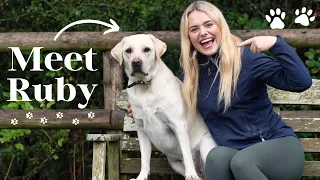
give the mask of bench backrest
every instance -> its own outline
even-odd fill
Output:
[[[280,105],[294,104],[297,105],[320,105],[320,80],[313,80],[313,84],[311,88],[301,93],[296,93],[279,90],[269,87],[268,92],[269,96],[273,103],[275,111],[280,114],[282,118],[288,125],[292,127],[296,133],[320,133],[320,110],[302,110],[280,111]],[[120,172],[124,174],[135,174],[140,172],[140,158],[129,158],[128,152],[139,152],[139,143],[135,133],[136,127],[132,119],[126,116],[124,123],[124,137],[122,141],[122,156]],[[166,160],[161,156],[157,156],[161,158],[152,158],[151,163],[151,173],[158,174],[171,174],[175,173],[169,166]],[[304,138],[300,138],[305,152],[308,153],[320,153],[320,138],[311,135],[310,137]],[[320,161],[313,160],[311,161],[306,161],[303,176],[320,176]],[[121,109],[127,109],[128,99],[127,94],[124,90],[117,94],[117,106]],[[157,151],[157,149],[153,147],[153,151]]]

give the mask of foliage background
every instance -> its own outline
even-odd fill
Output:
[[[121,27],[120,31],[179,31],[179,22],[183,11],[191,1],[185,0],[75,0],[0,0],[0,32],[57,32],[66,25],[72,22],[83,19],[94,19],[108,22],[109,18],[114,19]],[[92,150],[91,143],[86,143],[84,137],[88,131],[76,130],[12,130],[0,129],[0,179],[46,179],[50,180],[61,179],[91,179],[91,166]],[[53,92],[57,92],[54,78],[64,76],[66,83],[77,84],[81,82],[91,84],[95,83],[99,84],[88,106],[90,108],[104,108],[101,100],[103,96],[102,71],[102,61],[101,52],[95,51],[99,54],[93,58],[93,67],[98,67],[99,71],[95,72],[89,72],[84,70],[77,72],[71,72],[64,69],[57,72],[46,71],[42,72],[19,71],[14,73],[6,71],[11,68],[11,53],[0,53],[0,109],[22,109],[26,110],[41,109],[68,109],[77,108],[77,103],[84,100],[79,96],[71,103],[52,102],[6,102],[9,98],[9,86],[8,77],[22,77],[26,79],[32,84],[54,84]],[[316,16],[320,15],[320,8],[319,1],[303,0],[296,1],[280,0],[211,0],[224,14],[231,29],[269,29],[269,24],[264,18],[271,8],[281,7],[287,14],[285,21],[285,29],[296,28],[306,28],[294,24],[294,10],[305,6],[314,10]],[[320,49],[314,47],[297,49],[301,59],[305,62],[314,78],[320,78]],[[169,49],[162,59],[178,76],[180,70],[178,62],[180,49]],[[103,26],[86,24],[72,27],[67,31],[97,31],[102,32]],[[301,106],[284,106],[283,108],[311,109],[319,107]],[[320,28],[319,17],[307,28]],[[312,159],[319,158],[318,154],[307,154],[307,158]],[[84,67],[84,62],[73,63],[73,67]],[[33,90],[29,88],[28,96],[33,97]],[[47,52],[42,52],[41,59],[43,60]],[[162,176],[153,178],[165,179],[170,177]],[[64,56],[69,52],[59,52]],[[30,52],[24,52],[26,58]],[[308,134],[300,136],[314,136]]]

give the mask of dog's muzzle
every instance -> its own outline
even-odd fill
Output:
[[[133,76],[137,73],[139,73],[145,76],[149,75],[148,74],[142,71],[142,61],[139,59],[137,58],[133,60],[131,64],[132,66],[132,71],[131,76]]]
[[[132,65],[133,69],[141,69],[142,63],[142,61],[140,59],[136,58],[134,60],[133,58]]]

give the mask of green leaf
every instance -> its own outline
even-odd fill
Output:
[[[24,134],[30,134],[31,132],[31,130],[29,129],[25,129],[24,132]]]
[[[305,53],[305,56],[309,59],[313,59],[314,58],[314,54],[312,50],[311,48],[311,50]]]
[[[54,106],[55,102],[56,101],[51,101],[46,105],[47,109],[50,109],[53,104]]]
[[[63,146],[63,142],[66,140],[64,138],[60,138],[58,141],[58,146],[61,147]]]
[[[313,60],[310,60],[306,61],[306,63],[308,67],[312,67],[316,66],[316,62]]]
[[[19,109],[19,107],[18,103],[14,102],[12,102],[7,105],[3,105],[2,108],[7,110],[18,109]]]
[[[10,97],[10,93],[8,92],[3,92],[3,94],[2,92],[3,96],[8,97]]]
[[[12,103],[9,103],[7,107],[12,108],[14,109],[19,107],[20,106],[16,103],[14,102],[10,102]]]
[[[311,71],[312,74],[317,74],[319,71],[319,69],[317,68],[313,68]]]
[[[58,160],[59,159],[57,155],[56,154],[51,157],[55,160]]]
[[[24,148],[23,144],[19,143],[18,143],[14,145],[16,146],[15,147],[19,150],[23,151],[24,149]]]
[[[41,101],[40,104],[41,109],[42,108],[45,107],[44,101]]]

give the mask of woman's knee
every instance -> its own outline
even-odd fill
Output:
[[[218,146],[210,151],[208,154],[206,161],[205,170],[205,179],[213,179],[234,180],[234,178],[230,169],[230,161],[232,158],[238,151],[233,149],[221,146]]]
[[[234,155],[237,151],[238,150],[236,150],[221,146],[217,146],[219,147],[214,148],[209,152],[207,157],[206,160],[206,167],[221,167],[223,164],[228,165],[229,165],[230,161]]]
[[[238,154],[237,154],[231,159],[230,164],[230,168],[232,171],[233,172],[240,172],[245,171],[245,169],[249,166],[250,166],[251,163],[250,162],[249,163],[250,159],[248,159]]]

